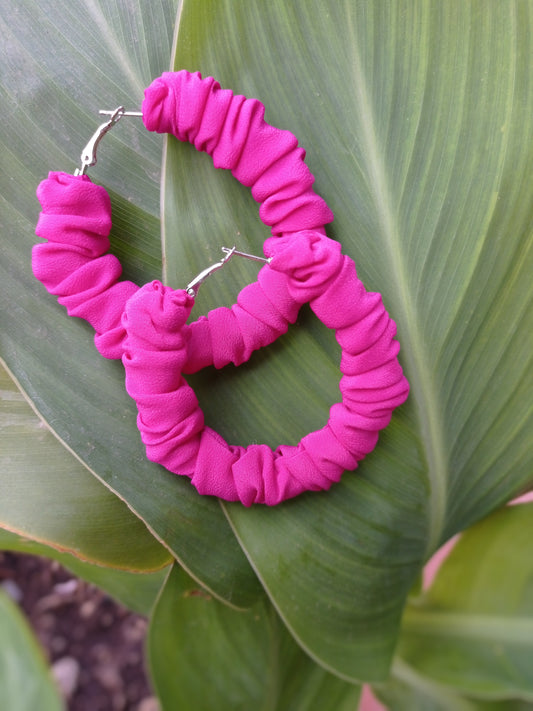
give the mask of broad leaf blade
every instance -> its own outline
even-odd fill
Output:
[[[360,689],[328,673],[303,654],[280,623],[272,607],[263,599],[248,611],[238,612],[213,599],[182,571],[175,567],[169,576],[153,614],[149,635],[150,662],[154,684],[164,709],[178,708],[182,711],[207,711],[214,708],[220,711],[243,711],[253,708],[267,711],[355,711]]]
[[[306,149],[318,191],[327,199],[337,216],[329,232],[355,260],[368,289],[381,291],[398,327],[403,360],[412,388],[410,400],[380,440],[378,450],[329,494],[304,496],[273,511],[226,507],[234,529],[282,617],[308,651],[328,667],[349,678],[377,679],[386,676],[407,591],[427,557],[447,538],[495,508],[530,483],[533,457],[530,436],[533,414],[532,204],[533,60],[529,49],[533,6],[519,2],[482,6],[479,2],[400,5],[368,2],[206,2],[184,2],[174,65],[217,77],[224,87],[264,100],[268,122],[293,131]],[[304,312],[299,328],[239,371],[200,374],[192,381],[211,425],[234,443],[294,444],[307,430],[324,425],[330,403],[338,398],[338,351],[333,338]],[[182,285],[228,240],[256,253],[265,235],[249,192],[189,147],[168,141],[165,196],[166,271],[171,285]],[[205,285],[196,313],[231,301],[252,272],[241,265]],[[318,625],[309,625],[310,614],[318,616]]]
[[[177,3],[119,3],[109,0],[78,4],[3,0],[0,27],[5,59],[0,65],[0,91],[5,119],[0,130],[3,167],[0,185],[0,210],[2,225],[0,280],[3,307],[0,313],[0,354],[44,420],[93,473],[122,498],[198,579],[220,596],[244,606],[257,594],[257,583],[216,502],[198,497],[188,482],[172,476],[147,461],[135,423],[136,408],[125,391],[122,365],[102,360],[94,349],[91,329],[82,322],[69,318],[31,274],[30,258],[38,209],[34,190],[50,169],[74,172],[80,152],[101,120],[96,111],[121,104],[139,109],[144,85],[168,67]],[[99,151],[98,163],[90,175],[110,189],[113,206],[112,250],[122,258],[126,276],[141,283],[160,276],[159,181],[162,139],[147,133],[137,119],[123,120]]]
[[[45,662],[44,655],[21,612],[0,588],[0,687],[2,691],[2,705],[11,711],[33,711],[38,708],[44,711],[61,711],[63,706],[57,690],[53,684],[50,674]]]
[[[0,527],[16,532],[27,539],[35,540],[94,563],[135,571],[159,569],[170,562],[170,554],[149,532],[143,522],[136,517],[125,504],[94,478],[91,473],[62,446],[37,417],[4,368],[0,366],[0,486],[2,493],[0,500]],[[137,541],[133,548],[131,540]]]
[[[529,551],[533,533],[533,503],[502,509],[464,533],[442,566],[422,605],[410,606],[406,609],[398,653],[421,674],[468,694],[497,699],[513,697],[533,701],[533,600],[531,594],[531,582],[533,578],[533,562]]]

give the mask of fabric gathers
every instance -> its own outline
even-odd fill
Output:
[[[254,199],[260,203],[260,217],[264,224],[270,226],[273,235],[305,229],[318,229],[324,232],[324,225],[333,220],[333,214],[323,199],[313,191],[314,177],[304,161],[305,152],[291,132],[273,127],[264,121],[265,107],[260,101],[233,94],[230,90],[222,89],[217,81],[211,78],[202,79],[200,73],[181,72],[166,72],[146,89],[142,109],[145,126],[150,131],[173,134],[178,140],[190,142],[196,149],[212,156],[215,168],[229,169],[239,182],[250,188]]]
[[[138,406],[137,424],[149,458],[179,475],[187,475],[200,493],[242,503],[275,505],[305,491],[326,490],[376,446],[379,431],[388,425],[394,409],[406,400],[410,388],[398,360],[399,347],[394,323],[386,311],[380,295],[367,292],[357,275],[354,261],[342,253],[340,244],[326,237],[325,225],[334,218],[325,201],[312,190],[314,179],[304,161],[305,154],[292,134],[266,124],[263,104],[222,89],[214,79],[183,71],[163,74],[146,89],[142,116],[148,130],[171,133],[212,156],[215,167],[229,169],[238,180],[249,187],[260,206],[259,215],[273,235],[264,244],[264,254],[271,259],[260,271],[256,282],[243,288],[232,308],[221,307],[188,324],[194,298],[184,290],[173,290],[156,280],[142,287],[122,280],[119,260],[108,253],[111,211],[108,193],[85,177],[52,172],[37,190],[42,209],[36,231],[47,242],[33,247],[34,274],[67,309],[68,314],[86,319],[96,331],[95,344],[102,356],[123,359],[127,390]],[[306,435],[297,446],[281,445],[274,451],[265,445],[232,446],[206,424],[197,399],[184,376],[211,365],[217,368],[246,362],[254,351],[275,341],[296,320],[300,307],[306,303],[327,327],[333,329],[342,351],[340,388],[342,400],[331,407],[329,420],[321,430]]]

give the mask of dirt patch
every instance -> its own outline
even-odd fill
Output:
[[[78,579],[55,562],[33,556],[0,552],[0,583],[23,610],[46,653],[70,711],[157,711],[158,707],[145,672],[144,643],[147,627],[146,619],[133,613],[119,605],[97,588]]]

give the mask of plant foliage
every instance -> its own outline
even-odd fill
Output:
[[[265,692],[257,686],[257,664],[267,654],[288,654],[302,686],[289,692],[282,674],[271,672],[268,708],[312,709],[309,683],[353,708],[359,681],[381,682],[380,694],[399,708],[475,708],[496,708],[494,699],[533,699],[533,678],[521,662],[532,650],[530,590],[517,582],[514,588],[523,604],[507,608],[496,572],[510,562],[508,579],[526,569],[527,542],[516,543],[509,533],[519,513],[496,514],[467,538],[420,607],[405,604],[425,562],[443,542],[487,516],[532,484],[533,365],[533,120],[533,2],[516,0],[503,3],[346,0],[203,0],[55,2],[0,0],[2,127],[0,314],[0,355],[7,369],[3,384],[0,525],[7,530],[110,568],[155,574],[162,587],[150,636],[151,660],[160,660],[162,648],[182,656],[178,634],[197,616],[214,621],[202,643],[224,649],[233,632],[250,651],[245,706]],[[99,358],[87,324],[68,317],[31,274],[30,255],[38,209],[34,188],[50,169],[74,172],[79,152],[96,126],[98,108],[139,108],[144,85],[167,68],[198,70],[237,92],[263,100],[269,123],[293,131],[305,148],[317,189],[336,213],[329,233],[355,261],[368,290],[380,291],[398,327],[402,361],[412,393],[381,437],[376,451],[328,493],[308,494],[273,509],[226,504],[198,495],[189,483],[146,461],[135,424],[135,407],[125,393],[122,365]],[[124,119],[108,138],[90,177],[110,190],[113,206],[112,250],[123,260],[125,276],[140,283],[162,276],[173,287],[181,286],[218,256],[222,243],[257,253],[266,233],[249,192],[190,146],[146,133],[138,121]],[[332,335],[306,310],[285,337],[241,367],[201,373],[191,379],[209,423],[232,442],[296,443],[308,430],[321,428],[338,393],[338,348]],[[234,264],[203,287],[194,313],[233,302],[241,286],[255,277],[251,264]],[[495,594],[481,616],[467,597],[477,583]],[[513,549],[512,562],[487,547],[486,570],[476,568],[483,540]],[[488,660],[487,634],[504,653],[506,673]],[[172,698],[174,681],[153,664],[157,686]],[[244,682],[221,672],[220,698]],[[105,512],[121,522],[109,548]],[[163,585],[161,571],[171,558],[177,564]],[[24,409],[14,382],[35,412]],[[204,592],[191,599],[191,586]]]

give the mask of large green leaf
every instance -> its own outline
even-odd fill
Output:
[[[99,478],[122,498],[198,579],[218,595],[244,606],[257,594],[257,582],[216,501],[198,497],[188,482],[172,476],[147,461],[135,424],[135,408],[125,392],[122,365],[101,359],[93,347],[91,330],[85,323],[69,318],[31,275],[30,256],[38,210],[35,189],[48,170],[75,170],[81,150],[101,120],[96,110],[123,104],[138,109],[144,86],[168,67],[177,2],[156,3],[101,1],[86,3],[0,0],[0,34],[3,50],[0,65],[0,94],[4,117],[0,131],[2,170],[0,178],[0,212],[2,224],[0,275],[2,306],[0,313],[0,353],[36,409],[62,442]],[[141,281],[160,276],[159,181],[162,141],[133,120],[123,122],[100,150],[98,165],[91,174],[111,191],[114,219],[112,248],[123,260],[126,277]],[[60,500],[63,492],[56,487],[48,493]]]
[[[169,564],[170,553],[154,539],[145,526],[124,503],[98,482],[53,436],[34,413],[4,368],[0,365],[0,512],[0,526],[63,551],[72,553],[81,559],[99,564],[140,571],[157,569]],[[136,540],[136,545],[132,548],[130,540]]]
[[[0,588],[0,687],[2,691],[2,706],[11,711],[33,711],[37,709],[44,711],[60,711],[63,707],[58,692],[53,683],[42,652],[21,612]]]
[[[232,0],[184,1],[174,65],[216,76],[224,86],[266,102],[268,122],[293,131],[306,149],[318,191],[327,199],[337,216],[328,234],[340,240],[370,290],[379,290],[398,325],[402,360],[411,383],[411,398],[381,438],[376,452],[329,493],[309,495],[274,509],[225,507],[237,535],[283,619],[310,654],[345,678],[381,679],[387,674],[405,597],[424,560],[444,541],[532,483],[533,357],[532,267],[533,175],[533,56],[531,52],[533,4],[529,2],[484,3],[476,0],[443,3],[305,0],[300,2]],[[210,424],[237,445],[255,441],[294,444],[307,430],[324,425],[331,402],[338,399],[338,349],[332,337],[305,310],[298,325],[274,347],[255,356],[247,367],[197,375],[193,380]],[[168,282],[177,287],[217,256],[220,244],[237,242],[239,246],[257,253],[266,234],[248,191],[189,147],[169,141],[166,166],[165,225]],[[245,265],[236,265],[204,286],[196,313],[233,300],[242,283],[254,275]]]
[[[153,614],[149,635],[150,666],[155,687],[164,710],[197,711],[247,711],[252,708],[261,711],[356,711],[360,688],[341,680],[325,671],[306,656],[291,638],[269,603],[262,599],[247,611],[236,611],[215,600],[176,566],[169,576]]]
[[[533,537],[533,503],[502,509],[464,533],[444,563],[423,602],[406,608],[398,653],[421,674],[465,693],[493,699],[515,697],[533,701],[533,601],[532,593],[533,561],[529,546]]]

